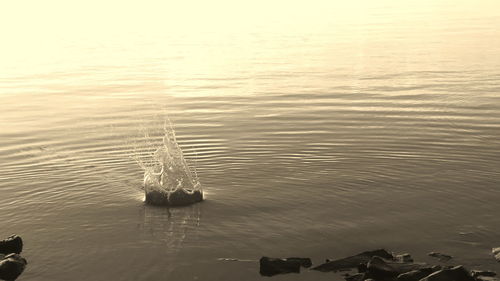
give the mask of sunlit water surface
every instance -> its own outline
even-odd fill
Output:
[[[306,26],[288,21],[236,30],[205,30],[186,33],[168,31],[141,37],[140,32],[128,36],[55,41],[53,47],[23,55],[3,54],[5,64],[0,81],[0,233],[3,238],[15,232],[23,237],[28,268],[19,280],[258,280],[258,263],[218,261],[219,257],[258,260],[262,255],[311,257],[315,263],[378,247],[412,254],[419,260],[427,261],[426,252],[441,251],[456,256],[455,262],[485,269],[500,270],[488,251],[494,246],[500,246],[500,192],[500,21],[498,4],[483,7],[454,1],[434,1],[440,4],[388,7],[384,0],[350,16],[340,17],[342,11]],[[142,189],[143,172],[131,156],[138,152],[136,143],[144,143],[144,131],[150,132],[153,140],[161,143],[163,121],[170,117],[186,158],[194,164],[206,194],[205,203],[171,210],[144,205]],[[278,276],[275,280],[331,280],[332,274],[306,272],[300,275]],[[36,44],[23,49],[37,50]]]

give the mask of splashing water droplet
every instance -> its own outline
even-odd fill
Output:
[[[159,145],[154,147],[156,150],[140,157],[137,153],[134,158],[144,171],[144,178],[143,185],[146,197],[146,202],[158,205],[185,205],[201,201],[203,198],[203,191],[196,172],[195,167],[191,168],[184,157],[182,150],[177,142],[175,132],[170,121],[165,121],[163,131],[162,141]],[[149,134],[145,134],[146,142],[151,145]]]

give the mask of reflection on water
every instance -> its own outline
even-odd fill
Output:
[[[167,208],[144,205],[141,211],[141,215],[143,216],[143,222],[140,227],[141,231],[146,235],[145,239],[150,239],[158,241],[164,246],[165,250],[171,253],[177,253],[185,246],[184,244],[187,236],[192,235],[196,235],[197,229],[200,225],[201,215],[201,206],[197,205],[180,208]]]

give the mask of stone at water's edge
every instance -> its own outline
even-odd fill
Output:
[[[498,248],[494,248],[493,247],[492,252],[495,258],[499,263],[500,261],[500,247],[496,247]]]
[[[379,250],[369,251],[363,252],[354,256],[349,257],[331,261],[328,261],[325,263],[313,268],[313,270],[316,270],[324,272],[345,270],[346,269],[350,269],[358,267],[361,264],[365,264],[372,259],[371,258],[376,256],[391,260],[395,259],[390,253],[383,249],[377,249]]]
[[[155,190],[145,192],[145,199],[146,203],[153,205],[164,206],[184,206],[196,203],[203,201],[203,192],[198,190],[191,193],[188,192],[183,189],[179,189],[172,193],[171,193],[169,198],[167,193]]]
[[[443,269],[433,273],[426,277],[420,280],[421,281],[475,281],[475,280],[466,269],[462,266],[454,266],[456,267],[445,269]]]
[[[406,253],[402,254],[393,256],[395,260],[399,262],[402,262],[409,263],[414,261],[410,254]]]
[[[13,253],[6,256],[1,260],[0,261],[0,279],[5,280],[15,280],[24,270],[26,266],[27,262],[24,258],[17,254]]]
[[[284,258],[286,259],[276,258],[262,257],[259,262],[260,264],[260,274],[263,276],[273,276],[278,274],[295,273],[300,273],[300,267],[309,267],[313,264],[309,258]]]
[[[375,256],[368,262],[367,267],[367,276],[374,279],[378,280],[380,279],[395,278],[399,275],[412,271],[427,268],[429,268],[429,266],[425,264],[415,263],[410,263],[394,262],[385,260],[377,256]]]
[[[23,242],[20,236],[16,235],[11,235],[11,236],[4,240],[0,241],[0,254],[7,254],[14,253],[18,254],[22,252],[23,244]]]

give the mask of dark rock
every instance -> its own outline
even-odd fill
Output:
[[[4,240],[0,241],[0,253],[5,254],[15,253],[18,254],[22,252],[23,244],[23,242],[20,236],[16,235],[11,235],[11,236]]]
[[[410,263],[403,263],[386,261],[381,258],[377,256],[371,259],[368,263],[367,268],[367,276],[371,278],[378,279],[394,278],[401,274],[409,272],[414,270],[418,270],[427,267],[429,267],[424,264]]]
[[[492,277],[497,275],[496,274],[496,273],[492,271],[475,270],[471,270],[471,273],[472,277],[476,278],[480,276]]]
[[[360,263],[357,267],[357,269],[359,273],[363,273],[367,271],[367,264],[365,263]]]
[[[1,260],[0,261],[0,279],[11,281],[15,280],[24,270],[26,266],[27,262],[26,260],[19,255],[14,253],[13,253],[6,256]]]
[[[336,260],[329,261],[311,269],[324,272],[333,271],[337,271],[349,269],[356,268],[361,264],[366,264],[373,257],[377,256],[383,258],[392,260],[394,256],[383,249],[377,249],[379,250],[369,251],[363,252],[354,256],[352,256]]]
[[[397,281],[417,281],[425,277],[438,270],[439,269],[429,268],[423,268],[411,271],[401,274],[397,276]]]
[[[310,259],[306,258],[288,258],[284,259],[276,258],[262,257],[260,260],[260,274],[264,276],[273,276],[278,274],[293,273],[300,273],[300,266],[306,267],[310,267],[312,264]]]
[[[145,192],[146,198],[145,202],[152,205],[171,206],[183,206],[192,204],[203,201],[203,192],[199,190],[192,191],[187,191],[183,189],[179,189],[171,193],[169,197],[168,194],[164,192],[156,190],[150,190]]]
[[[453,258],[451,255],[449,255],[437,252],[430,252],[428,255],[432,257],[438,258],[439,260],[444,262],[448,261]]]
[[[492,253],[497,261],[500,262],[500,247],[496,247],[498,248],[493,248],[492,251]]]
[[[440,270],[431,274],[424,278],[420,280],[422,281],[476,281],[463,266],[456,266],[454,267]]]

